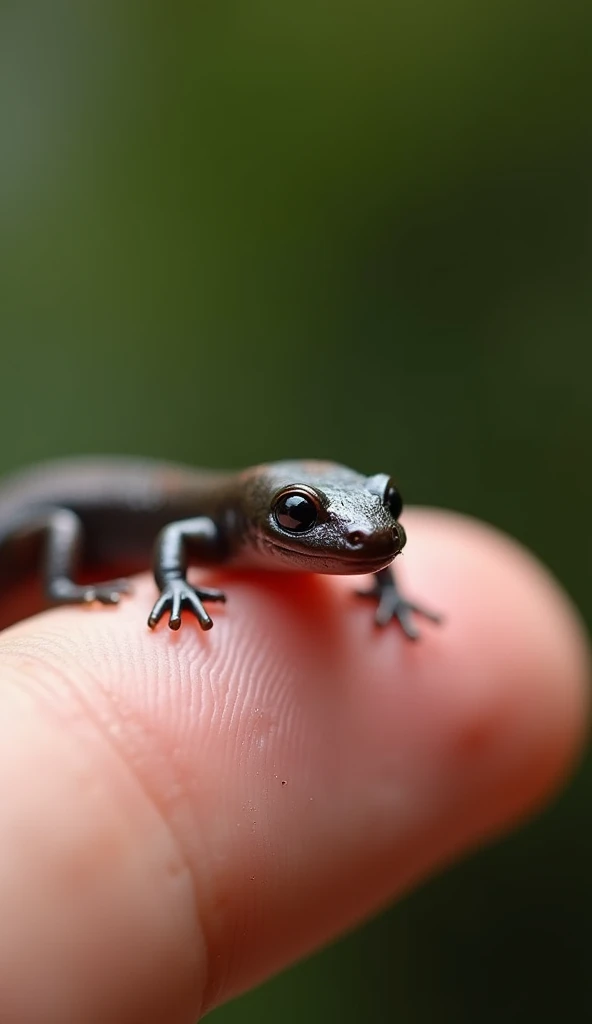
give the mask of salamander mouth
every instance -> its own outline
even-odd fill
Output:
[[[272,550],[275,550],[288,557],[292,563],[306,569],[308,565],[312,571],[321,572],[337,575],[360,575],[374,573],[391,564],[398,551],[388,555],[370,557],[356,552],[346,551],[337,553],[318,550],[304,550],[283,545],[274,541],[271,545]]]

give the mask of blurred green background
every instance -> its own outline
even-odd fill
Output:
[[[382,3],[376,0],[174,4],[39,2],[0,3],[0,340],[2,359],[0,464],[4,470],[50,455],[90,451],[138,451],[217,467],[301,454],[339,459],[369,472],[392,469],[409,500],[450,506],[486,518],[520,538],[548,563],[591,622],[592,612],[590,525],[592,416],[591,379],[592,6],[580,0]],[[592,932],[590,772],[584,769],[552,809],[517,834],[468,860],[336,946],[214,1015],[217,1024],[343,1021],[470,1024],[586,1020],[590,1008]]]

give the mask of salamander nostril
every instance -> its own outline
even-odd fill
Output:
[[[363,531],[359,530],[355,530],[347,533],[347,541],[349,546],[356,548],[361,547],[364,542],[366,535]]]

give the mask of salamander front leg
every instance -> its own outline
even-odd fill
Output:
[[[48,511],[42,525],[46,532],[47,539],[44,555],[44,575],[46,595],[51,602],[58,604],[69,604],[90,603],[95,601],[105,604],[115,604],[119,602],[121,594],[131,592],[131,586],[127,580],[119,579],[90,584],[78,584],[74,582],[73,576],[80,559],[83,540],[83,528],[79,517],[69,509],[56,508]]]
[[[384,626],[394,619],[398,621],[406,636],[411,639],[418,639],[420,634],[412,619],[414,612],[435,623],[439,623],[443,620],[441,616],[405,598],[398,589],[392,568],[388,567],[374,574],[373,579],[373,585],[370,590],[356,591],[360,596],[374,598],[378,602],[375,615],[375,620],[378,625]]]
[[[203,601],[225,602],[226,596],[221,590],[203,587],[195,587],[188,583],[186,576],[190,551],[195,554],[197,560],[213,561],[219,548],[218,530],[212,520],[206,517],[199,517],[170,524],[161,532],[156,543],[154,575],[161,592],[148,619],[148,627],[154,628],[167,610],[170,610],[168,626],[177,631],[181,625],[181,613],[183,608],[187,608],[194,614],[203,630],[211,629],[213,623],[204,606]]]

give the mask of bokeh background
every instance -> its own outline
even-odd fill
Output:
[[[497,524],[527,543],[552,568],[590,622],[592,615],[591,180],[592,6],[577,0],[461,0],[385,3],[378,0],[253,0],[171,4],[0,2],[0,464],[3,471],[46,456],[76,452],[131,451],[226,467],[299,454],[336,458],[366,470],[392,469],[408,499],[461,509]],[[585,767],[553,808],[518,833],[464,862],[339,944],[212,1016],[218,1024],[332,1021],[473,1024],[586,1020],[592,999],[591,771]]]

